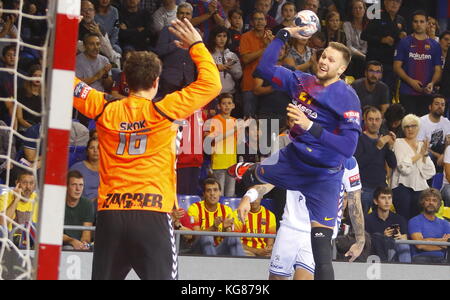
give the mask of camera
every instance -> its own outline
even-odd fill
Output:
[[[393,229],[392,237],[396,236],[396,235],[400,234],[400,225],[398,224],[394,224],[389,227],[392,229]]]

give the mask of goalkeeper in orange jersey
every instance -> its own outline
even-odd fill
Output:
[[[96,120],[99,140],[100,164],[99,170],[100,182],[98,197],[98,212],[95,239],[92,279],[124,279],[132,268],[141,279],[177,279],[177,253],[170,214],[176,203],[175,140],[177,127],[172,124],[176,120],[185,119],[216,97],[221,91],[219,72],[212,57],[203,43],[200,35],[187,19],[173,21],[170,31],[179,39],[175,42],[178,47],[188,50],[198,70],[198,79],[186,88],[168,95],[158,102],[152,101],[157,92],[162,65],[158,57],[151,52],[134,52],[127,61],[124,70],[130,90],[130,97],[119,100],[111,100],[109,96],[93,89],[79,80],[75,79],[74,96],[74,107],[86,116]]]

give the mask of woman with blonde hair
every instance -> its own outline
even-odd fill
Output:
[[[419,196],[422,191],[429,188],[427,180],[433,177],[436,173],[434,164],[428,154],[429,141],[419,142],[417,138],[420,126],[420,118],[412,114],[408,114],[402,121],[401,125],[406,138],[397,138],[394,144],[393,149],[397,159],[397,167],[394,171],[392,176],[391,185],[393,192],[393,203],[397,213],[403,216],[408,220],[420,213],[419,202]]]

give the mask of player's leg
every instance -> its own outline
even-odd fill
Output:
[[[334,271],[332,263],[332,244],[331,244],[333,232],[333,228],[323,226],[315,222],[311,222],[311,243],[312,249],[315,265],[315,269],[314,280],[334,280]]]
[[[299,236],[300,232],[289,227],[281,225],[278,231],[272,251],[272,252],[269,270],[269,280],[289,280],[292,276],[294,272],[294,265],[296,261],[297,256],[302,243],[301,237]],[[306,233],[307,238],[309,239],[309,235],[310,234]]]
[[[125,278],[132,268],[127,251],[124,229],[125,225],[123,218],[120,211],[98,211],[95,235],[95,243],[93,259],[92,276],[92,280],[121,280]]]
[[[178,279],[178,258],[171,218],[169,214],[149,211],[130,211],[129,216],[128,223],[127,223],[130,248],[128,254],[131,258],[133,268],[141,279],[146,280],[174,280]]]

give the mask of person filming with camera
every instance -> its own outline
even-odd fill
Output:
[[[407,240],[407,234],[408,230],[407,225],[407,220],[400,215],[394,213],[390,210],[392,206],[392,190],[387,187],[378,187],[375,191],[373,197],[373,208],[372,213],[366,216],[365,221],[365,229],[370,234],[372,242],[372,254],[378,255],[382,262],[395,261],[403,263],[410,263],[411,259],[410,246],[406,244],[396,244],[394,240]]]

